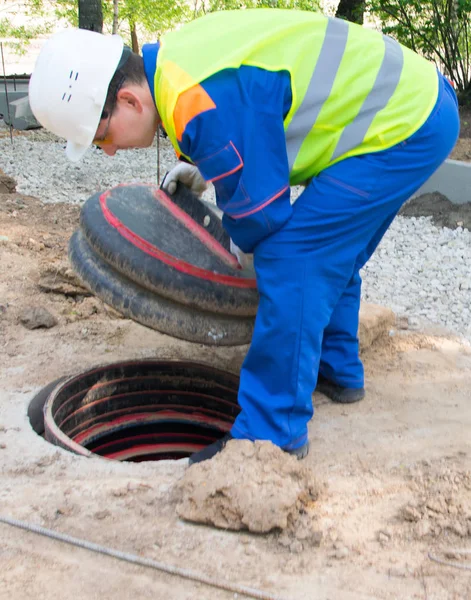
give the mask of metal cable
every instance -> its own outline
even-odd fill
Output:
[[[444,560],[439,558],[435,556],[428,552],[429,559],[435,562],[443,565],[461,569],[463,570],[467,570],[471,571],[471,563],[465,563],[465,564],[449,561]],[[443,553],[449,553],[461,555],[471,555],[471,550],[454,550],[444,550]]]
[[[132,554],[126,553],[85,540],[64,534],[33,524],[0,515],[0,522],[63,542],[88,550],[109,556],[134,564],[155,569],[169,574],[199,582],[203,584],[230,592],[261,600],[287,600],[275,595],[252,588],[212,578],[208,576],[190,570],[177,567]]]
[[[13,125],[10,113],[10,105],[8,93],[8,90],[6,74],[4,58],[3,46],[3,42],[0,42],[1,57],[2,61],[3,69],[3,73],[5,92],[5,96],[7,107],[7,113],[9,122],[9,126],[10,138],[11,144],[13,144],[13,137],[12,133]]]
[[[157,129],[157,185],[160,186],[160,124]]]

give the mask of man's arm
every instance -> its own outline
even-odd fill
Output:
[[[214,183],[218,207],[224,212],[223,224],[233,241],[245,252],[251,252],[259,242],[282,227],[292,214],[290,199],[289,172],[283,123],[283,118],[291,104],[289,77],[286,73],[275,73],[252,67],[242,67],[237,70],[230,70],[219,73],[199,86],[209,96],[210,102],[200,98],[201,112],[195,111],[193,102],[192,109],[196,114],[180,125],[181,136],[180,145],[183,153],[190,157],[205,179]],[[188,115],[188,110],[179,103],[185,100],[184,94],[176,108],[176,115]],[[200,97],[202,90],[196,91]]]

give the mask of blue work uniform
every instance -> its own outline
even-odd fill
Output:
[[[180,144],[181,151],[192,160],[206,180],[214,182],[218,207],[224,212],[223,225],[233,240],[244,252],[253,253],[260,300],[251,346],[241,368],[239,396],[241,411],[230,433],[236,438],[269,440],[285,449],[293,449],[306,444],[308,423],[313,414],[312,397],[319,371],[328,379],[344,387],[359,388],[364,387],[364,371],[359,355],[358,333],[361,286],[360,270],[370,257],[402,205],[431,175],[450,153],[458,137],[459,121],[456,96],[449,82],[439,74],[439,92],[436,104],[424,125],[408,139],[387,150],[348,158],[326,169],[310,180],[295,203],[290,202],[289,170],[283,121],[291,106],[292,99],[289,73],[282,71],[274,72],[250,65],[217,73],[200,83],[216,107],[196,115],[186,126]],[[144,46],[143,55],[146,74],[152,93],[158,44]]]

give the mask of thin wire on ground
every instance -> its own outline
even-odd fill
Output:
[[[430,553],[428,555],[429,559],[444,566],[448,566],[464,570],[468,570],[471,571],[471,563],[460,563],[452,561],[448,561],[443,559],[441,559],[434,555]],[[464,555],[463,556],[467,555],[471,555],[471,550],[457,550],[449,549],[443,551],[442,550],[443,554]]]
[[[85,540],[64,534],[30,523],[0,515],[0,522],[44,536],[53,539],[134,564],[145,567],[149,567],[160,571],[186,579],[192,580],[213,587],[221,589],[226,591],[261,600],[289,600],[263,591],[241,585],[212,578],[200,573],[166,564],[132,554],[126,553]]]

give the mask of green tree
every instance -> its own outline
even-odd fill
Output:
[[[359,24],[363,24],[366,0],[340,0],[339,4],[337,8],[336,17],[342,18],[351,22],[354,22]]]
[[[471,64],[470,60],[471,44],[471,0],[367,0],[367,9],[380,20],[383,32],[392,36],[405,45],[436,63],[438,68],[452,81],[463,101],[471,95]]]
[[[196,8],[198,0],[194,0],[194,17],[201,13],[212,12],[223,10],[230,10],[250,8],[274,8],[297,9],[312,11],[320,11],[320,5],[318,0],[202,0],[199,10]]]
[[[42,0],[31,0],[28,13],[29,17],[25,24],[19,25],[15,23],[15,18],[20,12],[21,4],[20,2],[16,5],[14,10],[7,12],[5,0],[0,0],[0,40],[2,40],[3,44],[19,54],[24,54],[26,51],[30,42],[40,36],[49,33],[52,27],[52,19],[46,19],[42,5]]]
[[[188,4],[185,0],[118,0],[118,33],[128,38],[134,51],[139,52],[139,36],[144,35],[156,39],[179,23],[191,19],[192,13]],[[115,3],[111,0],[103,0],[105,23],[110,31],[113,20],[113,8]]]
[[[88,11],[99,3],[103,14],[103,30],[110,32],[115,29],[133,48],[137,52],[139,48],[139,37],[143,36],[150,39],[156,39],[163,33],[172,28],[177,24],[192,19],[193,13],[187,0],[18,0],[18,7],[22,9],[23,14],[29,14],[32,18],[31,23],[26,26],[15,27],[11,20],[0,17],[0,37],[4,39],[10,38],[10,46],[14,46],[17,51],[26,51],[29,41],[52,30],[54,19],[60,19],[74,26],[79,27],[79,2],[81,17],[85,15],[82,10]],[[37,17],[42,17],[42,25],[37,25]],[[96,20],[99,7],[95,6],[95,14],[93,18]],[[113,13],[117,7],[117,16]],[[5,1],[0,0],[0,6]]]

